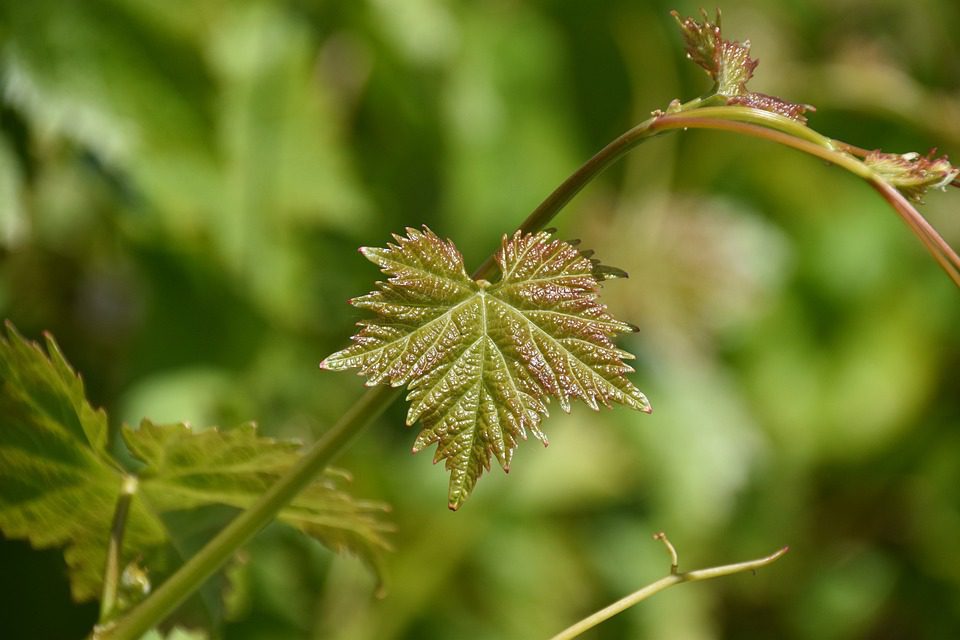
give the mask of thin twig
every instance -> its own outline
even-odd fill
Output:
[[[671,558],[670,574],[674,574],[678,573],[679,563],[677,551],[673,545],[666,536],[665,532],[659,532],[653,535],[654,540],[659,540],[663,542]]]
[[[765,557],[744,562],[684,572],[674,572],[677,561],[676,551],[663,533],[657,533],[654,538],[663,541],[667,546],[672,558],[671,574],[649,584],[625,597],[590,615],[552,637],[551,640],[569,640],[579,635],[657,593],[674,585],[686,582],[696,582],[758,569],[774,562],[787,553],[789,547],[784,547]]]
[[[116,605],[120,578],[123,541],[126,524],[132,499],[137,490],[138,484],[137,477],[127,474],[123,479],[121,491],[117,501],[110,533],[108,544],[103,586],[99,617],[99,624],[103,623],[110,617]]]

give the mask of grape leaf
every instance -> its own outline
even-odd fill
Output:
[[[711,22],[705,10],[701,10],[702,22],[690,17],[681,19],[678,12],[672,10],[671,14],[677,22],[683,35],[688,59],[704,69],[714,81],[716,94],[727,98],[727,104],[746,106],[769,111],[805,123],[805,111],[815,111],[813,106],[789,102],[778,97],[747,90],[747,83],[753,76],[758,60],[750,58],[750,41],[741,42],[724,39],[722,35],[720,13],[718,9],[715,20]]]
[[[97,597],[105,560],[110,524],[123,479],[123,471],[106,453],[107,423],[104,411],[94,411],[85,398],[82,382],[71,370],[51,337],[46,335],[47,357],[37,345],[25,342],[8,324],[8,339],[0,341],[0,528],[7,537],[28,539],[35,547],[65,546],[64,555],[70,570],[72,592],[77,601]],[[146,548],[162,544],[165,537],[161,522],[136,502],[132,507],[126,539],[131,548]]]
[[[379,317],[357,323],[361,328],[350,346],[326,358],[320,367],[333,370],[357,368],[371,386],[384,382],[409,388],[408,426],[420,419],[423,425],[414,445],[414,453],[436,443],[435,463],[444,458],[450,475],[448,502],[453,511],[461,506],[494,456],[506,471],[518,442],[530,434],[547,444],[540,425],[550,398],[556,398],[564,411],[569,411],[571,400],[580,399],[593,409],[616,402],[649,413],[647,398],[624,376],[633,370],[623,361],[634,356],[617,348],[611,338],[634,328],[611,317],[597,299],[599,280],[623,274],[618,270],[602,267],[585,252],[578,251],[571,243],[551,239],[549,233],[505,235],[496,257],[502,276],[496,283],[469,278],[456,246],[425,228],[421,231],[410,228],[385,248],[361,248],[363,255],[380,267],[390,280],[377,283],[377,290],[351,301],[356,307],[373,311]]]
[[[53,339],[46,335],[46,353],[37,345],[24,340],[8,323],[6,338],[0,337],[0,530],[8,537],[28,539],[36,548],[63,546],[74,598],[80,602],[100,596],[109,532],[114,510],[126,477],[132,476],[107,453],[107,419],[103,410],[94,410],[86,400],[82,381],[70,368]],[[210,505],[247,506],[299,459],[300,444],[260,437],[251,425],[225,431],[214,429],[196,432],[181,424],[159,426],[146,421],[136,430],[125,427],[122,436],[131,453],[142,463],[126,526],[121,565],[141,561],[153,570],[152,560],[161,559],[172,539],[163,519],[167,513]],[[343,473],[327,472],[307,487],[279,517],[333,548],[353,550],[380,572],[379,552],[388,547],[383,534],[391,528],[378,517],[384,508],[381,504],[356,500],[343,491]]]
[[[183,424],[156,425],[145,419],[137,429],[123,427],[123,438],[131,452],[147,466],[139,472],[140,496],[155,512],[165,512],[217,504],[245,508],[249,506],[300,459],[301,443],[288,440],[279,440],[258,436],[254,425],[248,424],[230,430],[210,429],[198,432]],[[339,470],[328,470],[299,494],[277,518],[305,532],[336,551],[349,550],[356,552],[382,577],[383,571],[379,552],[390,547],[383,535],[393,528],[379,517],[386,508],[382,503],[355,500],[341,488],[349,476]]]

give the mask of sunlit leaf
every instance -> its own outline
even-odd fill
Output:
[[[393,386],[406,385],[410,391],[407,423],[423,422],[414,452],[436,443],[435,462],[445,458],[450,475],[449,508],[458,509],[494,456],[506,471],[518,442],[530,433],[546,444],[540,424],[550,397],[557,398],[563,411],[570,411],[570,400],[580,399],[593,409],[618,403],[649,412],[647,398],[624,376],[633,370],[623,362],[633,356],[615,346],[611,338],[633,328],[611,317],[598,299],[597,263],[569,243],[551,239],[548,232],[504,237],[497,259],[502,276],[498,282],[474,281],[466,274],[462,257],[450,240],[444,241],[429,230],[408,229],[405,237],[396,235],[387,248],[362,248],[363,254],[391,278],[377,284],[377,290],[352,301],[355,306],[375,312],[380,317],[363,323],[351,346],[326,358],[320,365],[328,369],[358,368],[371,385],[387,382]]]
[[[24,339],[9,325],[7,338],[0,340],[0,495],[0,528],[6,536],[27,539],[36,547],[64,546],[74,598],[87,601],[99,595],[112,516],[127,473],[107,452],[107,420],[103,410],[95,411],[86,400],[82,382],[67,364],[54,341],[47,336],[47,353]],[[300,459],[300,443],[259,437],[251,424],[231,430],[212,429],[197,432],[182,424],[159,426],[145,420],[139,429],[123,428],[123,439],[141,465],[126,527],[121,566],[128,566],[161,551],[171,540],[163,521],[166,514],[214,504],[245,508]],[[334,549],[354,551],[380,572],[379,553],[388,547],[384,535],[391,527],[382,521],[383,504],[352,499],[342,488],[346,477],[341,472],[327,471],[306,488],[278,517]]]
[[[690,17],[682,19],[676,11],[672,12],[684,38],[687,57],[706,71],[715,82],[715,91],[718,95],[727,97],[727,104],[747,106],[773,112],[806,123],[805,112],[815,110],[809,105],[793,103],[778,97],[751,91],[746,87],[759,61],[750,57],[750,41],[739,42],[723,38],[719,9],[714,22],[710,20],[706,11],[701,10],[702,22]]]

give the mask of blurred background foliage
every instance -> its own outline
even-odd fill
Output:
[[[268,528],[234,566],[224,638],[233,639],[537,638],[546,636],[668,570],[667,556],[650,534],[666,529],[687,568],[757,557],[789,543],[792,553],[767,571],[667,591],[596,630],[595,638],[952,638],[960,634],[960,305],[956,289],[873,191],[852,177],[796,152],[722,133],[688,132],[652,140],[593,184],[556,220],[562,236],[577,238],[632,276],[604,288],[611,309],[643,330],[623,343],[638,354],[634,381],[653,400],[654,415],[576,409],[546,422],[551,447],[521,446],[509,477],[495,470],[456,515],[445,509],[446,473],[408,452],[414,438],[399,402],[337,462],[355,475],[354,494],[392,502],[398,529],[388,563],[392,589],[386,600],[373,599],[373,579],[355,558],[334,556],[304,537]],[[699,6],[690,2],[519,0],[300,0],[247,2],[220,0],[1,0],[0,7],[0,312],[31,338],[50,329],[115,422],[188,420],[197,425],[232,425],[254,418],[269,434],[313,440],[363,391],[359,377],[319,372],[318,360],[344,345],[359,315],[343,301],[367,290],[378,274],[355,250],[422,223],[453,239],[474,266],[561,180],[603,144],[675,97],[690,98],[708,89],[704,74],[684,59],[670,8],[691,16]],[[727,36],[750,39],[759,64],[754,88],[819,107],[810,124],[824,133],[870,149],[960,152],[960,5],[952,1],[753,0],[723,8]],[[0,543],[0,635],[6,638],[80,638],[95,620],[96,606],[70,604],[61,556],[7,540]],[[954,246],[960,245],[960,195],[932,193],[923,211]]]

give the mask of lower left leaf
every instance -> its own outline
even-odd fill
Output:
[[[8,322],[6,336],[0,335],[0,529],[7,537],[28,539],[35,547],[64,547],[73,597],[80,602],[100,597],[112,516],[128,472],[107,452],[107,419],[103,410],[94,410],[85,397],[83,383],[64,358],[53,339],[46,335],[46,350],[22,338]],[[161,558],[170,544],[170,534],[163,522],[166,513],[216,505],[245,508],[300,458],[300,444],[258,436],[252,424],[229,430],[210,429],[197,432],[183,424],[157,425],[145,420],[137,430],[125,426],[122,437],[130,451],[144,465],[137,471],[138,487],[130,508],[123,541],[122,567],[133,561],[150,569],[152,560]],[[279,519],[298,528],[334,550],[350,550],[365,560],[382,579],[381,553],[390,548],[386,535],[393,527],[382,518],[387,508],[383,503],[357,500],[344,491],[345,474],[329,471],[322,474],[279,515]]]

